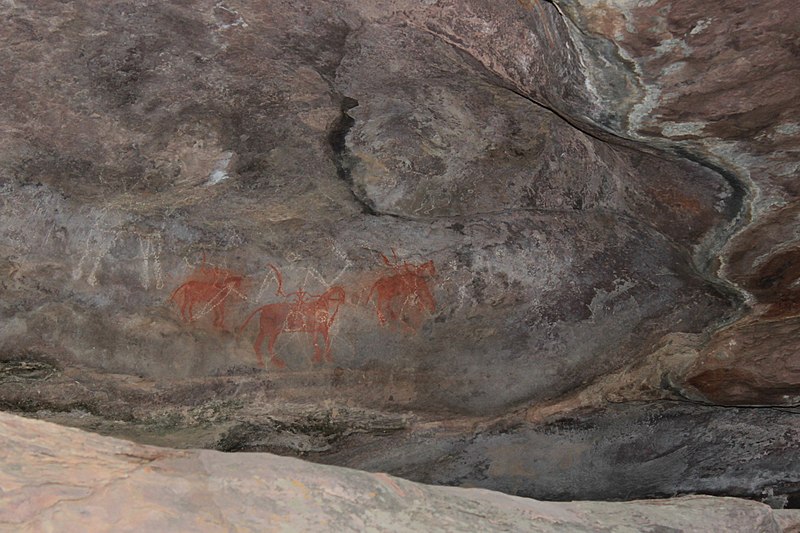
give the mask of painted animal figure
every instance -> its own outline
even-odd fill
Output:
[[[175,302],[179,305],[182,319],[188,322],[194,321],[194,307],[201,304],[204,309],[211,309],[213,313],[213,326],[224,329],[226,299],[234,292],[240,293],[243,280],[243,276],[229,275],[221,279],[203,280],[189,280],[178,287],[172,294],[170,300]]]
[[[403,325],[406,330],[415,331],[415,318],[427,309],[432,314],[436,308],[436,303],[428,283],[429,278],[435,276],[436,272],[433,260],[417,265],[407,262],[399,263],[396,254],[393,249],[394,258],[393,262],[381,254],[384,263],[395,270],[395,274],[382,277],[373,284],[367,299],[372,300],[373,294],[377,294],[376,305],[376,313],[380,324],[385,325],[390,321]]]
[[[285,367],[285,362],[275,354],[275,345],[280,334],[286,332],[302,332],[311,333],[314,347],[313,362],[332,361],[331,350],[330,329],[336,318],[340,305],[345,302],[345,290],[339,286],[332,287],[321,295],[313,296],[301,290],[288,294],[283,294],[281,277],[275,266],[269,265],[277,274],[279,286],[277,294],[286,297],[294,297],[294,301],[267,304],[253,311],[239,328],[239,333],[245,329],[253,317],[259,315],[259,331],[253,346],[258,359],[259,366],[264,367],[264,359],[262,350],[263,342],[267,340],[271,363],[280,368]]]

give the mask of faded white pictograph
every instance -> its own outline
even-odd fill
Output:
[[[92,287],[97,286],[97,275],[103,258],[107,256],[117,241],[119,232],[107,226],[108,222],[107,209],[91,210],[89,217],[93,221],[82,243],[82,251],[77,263],[73,268],[72,276],[75,281],[83,279]]]
[[[141,259],[140,278],[143,289],[148,290],[152,288],[159,290],[164,288],[164,284],[163,273],[161,263],[161,258],[163,242],[161,235],[158,233],[150,234],[138,234],[138,239]]]

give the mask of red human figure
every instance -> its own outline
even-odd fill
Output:
[[[170,301],[177,303],[180,307],[181,316],[184,321],[190,322],[195,320],[194,313],[195,306],[202,304],[204,311],[213,310],[213,326],[224,330],[225,310],[225,305],[228,298],[232,293],[240,294],[244,277],[228,270],[215,267],[207,267],[204,254],[202,264],[189,279],[173,291]]]
[[[434,297],[427,281],[437,274],[432,260],[418,265],[407,262],[400,263],[394,250],[392,250],[394,261],[390,261],[385,255],[380,254],[384,264],[395,270],[394,274],[381,277],[374,283],[366,300],[371,302],[373,294],[377,294],[376,305],[376,314],[381,325],[385,325],[390,321],[401,324],[407,331],[415,331],[417,326],[416,320],[426,309],[431,313],[435,312],[436,305]]]
[[[264,305],[251,313],[240,327],[239,332],[244,330],[252,318],[259,314],[259,331],[253,346],[258,359],[259,366],[265,367],[262,347],[264,340],[268,340],[268,348],[271,363],[280,368],[285,367],[285,362],[275,354],[275,343],[282,332],[311,332],[314,349],[313,362],[332,361],[331,350],[330,329],[336,318],[340,304],[345,303],[345,290],[339,286],[333,286],[321,295],[310,295],[301,289],[287,295],[283,291],[281,273],[272,265],[268,265],[275,271],[278,281],[278,289],[275,294],[288,298],[294,297],[294,302],[281,302]]]

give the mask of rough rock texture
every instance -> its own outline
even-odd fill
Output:
[[[168,298],[206,254],[209,261],[246,277],[246,285],[229,296],[228,325],[241,323],[246,313],[276,298],[271,262],[283,271],[286,287],[320,293],[333,284],[344,287],[349,298],[332,326],[334,361],[340,368],[423,373],[432,387],[412,379],[418,405],[496,414],[515,403],[559,396],[606,371],[630,363],[677,323],[684,332],[697,333],[730,311],[732,303],[692,269],[685,247],[729,217],[730,189],[718,175],[691,163],[667,161],[598,141],[517,95],[482,79],[482,72],[425,32],[394,22],[373,25],[351,13],[280,11],[280,15],[241,12],[247,26],[221,27],[214,7],[137,4],[129,12],[119,7],[44,15],[49,3],[18,10],[59,42],[39,44],[61,68],[45,70],[14,55],[7,60],[19,69],[6,89],[17,112],[4,118],[12,130],[4,155],[7,178],[4,232],[11,256],[5,346],[36,346],[36,351],[114,372],[152,377],[198,377],[257,362],[251,347],[254,329],[238,337],[206,328],[202,310],[196,324],[182,325]],[[394,303],[422,315],[416,336],[379,324],[369,292],[376,279],[392,275],[379,258],[393,249],[413,264],[433,260],[437,274],[425,280],[438,304],[432,312],[401,294]],[[308,334],[283,336],[277,345],[292,370],[310,369]],[[183,30],[158,37],[137,34],[140,28],[181,20]],[[27,118],[18,115],[39,93],[41,111]],[[88,43],[80,33],[94,27],[109,28]],[[42,123],[45,113],[65,112],[70,118]],[[680,198],[689,181],[698,188],[695,197]],[[677,227],[671,222],[680,212],[690,223]],[[382,71],[393,51],[398,65]]]
[[[800,491],[800,465],[797,460],[797,444],[800,439],[800,420],[796,414],[776,409],[762,410],[758,422],[752,421],[742,409],[725,409],[670,402],[610,406],[602,410],[553,419],[543,424],[501,422],[466,437],[436,428],[405,436],[397,434],[364,444],[359,435],[349,439],[339,452],[326,457],[326,461],[389,473],[428,483],[482,487],[522,496],[556,499],[629,499],[633,497],[666,497],[676,494],[696,492],[744,496],[757,494],[781,507],[799,503],[785,495]]]
[[[799,382],[797,282],[798,61],[797,12],[789,2],[699,4],[694,0],[347,1],[34,1],[2,1],[0,107],[0,408],[165,446],[274,451],[450,484],[474,484],[544,498],[632,498],[701,492],[747,496],[779,505],[797,506]]]
[[[574,40],[597,51],[597,61],[583,70],[597,97],[579,110],[587,119],[618,135],[677,152],[690,153],[692,158],[720,168],[743,197],[743,205],[733,224],[709,245],[715,253],[707,259],[717,275],[740,291],[748,301],[750,311],[739,321],[716,333],[683,380],[697,397],[726,404],[797,404],[800,390],[795,323],[800,308],[797,304],[797,179],[800,157],[800,108],[797,103],[800,68],[800,42],[797,32],[800,16],[789,2],[775,0],[754,5],[741,0],[701,8],[690,0],[659,0],[646,2],[561,0],[554,3],[564,15]],[[603,79],[609,74],[596,62],[611,58],[618,65],[625,64],[626,78],[638,93],[636,99],[622,100]],[[605,46],[593,46],[599,39]]]
[[[319,529],[341,531],[609,531],[632,530],[709,531],[713,530],[778,532],[795,530],[800,524],[800,511],[775,511],[763,504],[730,498],[687,497],[670,500],[621,503],[574,502],[548,503],[483,490],[425,486],[383,474],[371,474],[266,454],[233,455],[210,451],[187,451],[143,446],[0,413],[0,487],[0,531],[62,530],[77,527],[92,531],[310,531]]]

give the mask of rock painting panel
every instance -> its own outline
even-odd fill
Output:
[[[265,367],[263,346],[266,341],[272,366],[283,369],[287,363],[276,354],[276,343],[282,333],[308,333],[314,348],[313,363],[333,362],[331,351],[331,329],[337,318],[341,306],[346,300],[346,291],[341,285],[332,285],[320,294],[310,294],[302,288],[289,293],[284,292],[282,274],[276,266],[269,264],[277,282],[276,296],[282,297],[283,301],[268,303],[257,308],[250,313],[238,329],[240,335],[257,316],[258,330],[253,346],[259,367]],[[437,271],[432,260],[417,264],[400,260],[393,249],[393,260],[380,253],[384,265],[391,270],[378,278],[371,286],[367,298],[362,303],[374,302],[379,325],[398,328],[413,333],[418,330],[427,314],[435,312],[436,304],[430,284]],[[249,298],[241,291],[245,276],[224,268],[208,266],[203,256],[202,264],[171,294],[170,301],[177,304],[182,320],[192,322],[212,312],[214,328],[225,329],[226,305],[232,294],[245,301]]]
[[[260,307],[251,313],[239,329],[241,333],[255,316],[259,315],[259,330],[253,346],[258,359],[259,366],[265,367],[262,348],[264,341],[267,340],[271,363],[279,368],[285,367],[285,362],[275,353],[275,345],[280,334],[286,332],[310,332],[314,348],[313,362],[332,361],[330,330],[337,316],[340,305],[345,302],[345,290],[340,286],[332,286],[322,294],[312,295],[301,289],[288,294],[284,293],[281,272],[273,265],[268,265],[275,273],[278,283],[277,295],[293,301],[287,301],[268,304]]]

